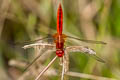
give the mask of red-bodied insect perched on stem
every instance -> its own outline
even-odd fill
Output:
[[[62,33],[63,29],[63,12],[62,7],[60,2],[59,5],[57,12],[57,33],[56,33],[52,36],[51,37],[54,41],[56,45],[56,54],[58,57],[62,57],[64,54],[64,48],[65,38],[69,38],[74,39],[85,42],[89,43],[98,44],[107,44],[105,42],[99,41],[88,40],[82,39],[77,38],[66,35]],[[50,39],[47,37],[44,38],[32,41],[30,42],[35,42],[46,39]]]
[[[86,40],[75,38],[70,36],[66,36],[66,35],[62,33],[63,29],[63,12],[62,7],[60,2],[57,13],[57,32],[54,36],[53,34],[53,38],[56,38],[54,40],[56,41],[54,41],[56,44],[56,54],[58,57],[62,57],[64,55],[64,51],[63,48],[64,50],[64,46],[65,38],[69,37],[67,38],[71,38],[83,41],[87,42],[96,43],[106,44],[106,43],[99,41]]]
[[[64,47],[64,44],[65,40],[63,40],[67,37],[63,34],[62,35],[63,22],[63,13],[62,8],[60,3],[59,6],[57,13],[57,32],[54,36],[53,34],[53,38],[55,38],[55,41],[54,41],[56,44],[56,54],[58,57],[62,57],[64,54],[64,49],[63,51]]]
[[[56,56],[48,65],[39,75],[35,80],[38,80],[40,76],[44,73],[55,60],[57,57],[63,58],[63,57],[65,53],[64,49],[65,47],[64,48],[65,38],[70,38],[75,39],[81,41],[83,41],[88,43],[103,44],[107,44],[101,41],[86,40],[73,37],[69,36],[66,35],[62,33],[63,29],[63,12],[61,3],[59,3],[59,6],[57,12],[57,33],[52,36],[52,40],[53,38],[55,45],[56,43]],[[74,47],[70,47],[66,49],[70,50],[74,50],[78,48],[78,49],[82,49],[81,52],[83,52],[87,53],[92,54],[93,57],[97,60],[101,62],[104,62],[102,59],[96,56],[94,51],[91,49],[87,47],[83,47],[79,46],[80,47],[76,46],[72,46]],[[25,69],[27,69],[41,56],[39,56],[32,61],[32,63]],[[45,39],[49,38],[48,37],[44,37],[46,38],[36,40],[34,41],[39,41]],[[28,47],[29,46],[24,46],[24,48]]]

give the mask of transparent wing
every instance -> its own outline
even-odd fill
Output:
[[[39,58],[41,57],[44,52],[44,50],[41,54],[40,52],[39,54],[29,65],[25,68],[24,72],[30,68],[30,66],[32,66],[34,62],[36,62],[38,59]],[[46,46],[47,50],[45,48],[45,51],[50,50],[51,51],[55,51],[56,50],[54,45],[45,45],[44,49]],[[37,45],[42,47],[44,45]],[[39,52],[39,51],[38,50],[38,52]]]
[[[104,63],[106,62],[95,54],[85,54],[91,57],[100,62]]]
[[[25,68],[23,72],[26,72],[33,64],[33,63],[37,61],[38,59],[43,53],[41,54],[39,54],[29,65]]]
[[[69,46],[71,47],[66,47],[66,50],[69,52],[80,52],[85,54],[95,59],[100,62],[105,63],[105,61],[97,56],[96,57],[96,52],[92,49],[85,46]]]
[[[100,41],[88,40],[76,38],[75,37],[67,36],[67,38],[71,38],[74,39],[85,42],[89,43],[100,44],[104,44],[105,45],[107,43]]]
[[[53,44],[45,43],[41,42],[43,43],[39,42],[37,42],[37,41],[45,39],[53,39],[51,38],[45,37],[47,38],[45,38],[34,40],[35,43],[29,44],[23,46],[24,49],[31,48],[31,47],[36,48],[36,50],[38,50],[44,49],[45,51],[50,50],[51,51],[55,51],[56,49],[55,50],[55,45]],[[28,68],[29,70],[29,67],[33,65],[34,61],[35,63],[39,57],[43,55],[42,54],[45,52],[43,50],[41,54],[40,51],[36,51],[40,53],[37,54],[39,54],[29,65],[25,68],[24,73]],[[37,49],[38,47],[39,49]],[[33,42],[33,41],[32,40],[32,42]],[[41,48],[42,49],[40,49],[40,48]]]
[[[52,36],[50,37],[46,37],[34,40],[21,42],[15,42],[15,45],[22,45],[34,43],[41,41],[45,41],[49,43],[52,43],[54,39]]]

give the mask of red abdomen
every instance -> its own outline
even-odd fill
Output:
[[[57,13],[57,32],[58,34],[62,34],[63,22],[63,13],[62,8],[60,3],[59,6]]]

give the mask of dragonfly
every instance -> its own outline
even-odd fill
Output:
[[[56,49],[55,53],[56,51],[56,57],[48,64],[49,65],[42,70],[44,71],[41,71],[39,75],[35,80],[38,80],[39,79],[42,74],[43,76],[43,74],[50,66],[56,59],[57,57],[62,58],[64,57],[65,53],[65,48],[64,43],[66,42],[66,38],[76,39],[77,40],[89,43],[100,44],[106,45],[105,44],[107,43],[100,41],[96,41],[90,40],[80,39],[75,37],[69,36],[65,34],[63,34],[63,11],[61,3],[59,3],[57,11],[57,33],[56,33],[51,37],[53,38],[55,45]],[[66,50],[68,51],[75,52],[79,51],[77,52],[89,53],[87,54],[92,55],[92,57],[96,59],[96,60],[104,63],[104,60],[103,60],[95,55],[95,51],[87,47],[81,46],[75,46],[71,47],[67,47]],[[39,55],[39,56],[35,58],[32,62],[26,69],[27,69],[42,55]],[[48,37],[47,37],[40,39],[34,41],[40,41],[41,40],[48,39]],[[26,48],[34,45],[26,45],[28,46],[24,46],[24,48]],[[40,45],[40,44],[36,44],[38,45]],[[48,44],[43,44],[46,45]],[[34,46],[35,45],[36,45],[35,43]],[[50,46],[49,44],[48,46]]]

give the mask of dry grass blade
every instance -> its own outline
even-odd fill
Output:
[[[56,46],[51,44],[45,43],[32,43],[34,44],[29,44],[22,47],[23,48],[25,49],[30,48],[36,46],[46,47],[46,46],[50,47],[54,47]]]
[[[25,49],[33,47],[35,48],[36,47],[40,47],[45,48],[46,46],[48,50],[48,48],[53,49],[54,47],[54,45],[46,43],[36,42],[38,43],[29,44],[22,47]],[[28,67],[23,71],[25,72],[37,59],[44,53],[40,54],[28,65]],[[38,52],[38,51],[37,50],[37,52]]]
[[[66,51],[65,49],[65,53],[63,57],[61,58],[63,59],[62,62],[62,71],[61,80],[68,80],[68,76],[63,74],[65,74],[65,73],[69,71],[69,56]]]
[[[69,54],[66,49],[65,52],[63,59],[65,61],[63,62],[65,67],[65,73],[69,71]]]
[[[53,65],[53,63],[57,58],[57,56],[55,56],[51,62],[44,68],[36,78],[35,80],[38,80],[43,74],[51,65],[52,63]]]
[[[45,49],[47,52],[47,50],[50,51],[54,51],[55,49],[55,45],[53,44],[49,44],[45,42],[35,42],[37,43],[29,44],[22,47],[25,49],[30,48],[34,48],[35,50],[36,55],[38,52],[38,54],[34,60],[33,59],[32,63],[30,63],[26,69],[25,68],[24,72],[37,60],[44,52],[41,53],[41,49]],[[48,64],[47,68],[46,66],[45,68],[39,75],[36,79],[37,80],[37,78],[39,78],[50,66],[55,60],[57,57],[56,57]],[[38,63],[38,65],[39,65],[39,64]],[[34,74],[34,73],[33,72],[33,74]]]
[[[62,62],[62,71],[61,80],[64,80],[64,74],[65,70],[64,63],[64,56],[61,58],[63,59]]]
[[[91,75],[82,73],[72,72],[67,72],[66,75],[77,77],[89,79],[96,80],[117,80],[113,78],[108,78],[99,76]]]

